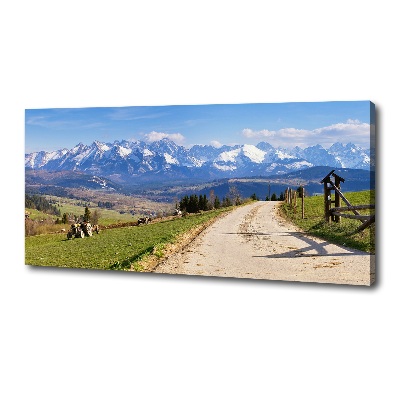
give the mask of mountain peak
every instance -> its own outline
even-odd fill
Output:
[[[146,174],[149,180],[157,174],[161,177],[166,173],[169,177],[206,178],[212,177],[216,178],[230,176],[242,177],[250,174],[267,175],[274,173],[283,173],[307,168],[314,165],[327,166],[337,168],[354,168],[369,169],[371,164],[369,151],[365,151],[351,143],[346,144],[336,143],[326,150],[319,144],[302,149],[297,146],[290,150],[280,147],[276,148],[266,142],[261,142],[256,145],[251,144],[235,145],[224,145],[218,148],[208,145],[195,145],[188,149],[177,144],[168,137],[149,143],[123,140],[116,141],[112,144],[96,140],[89,146],[80,143],[72,149],[52,152],[38,152],[25,155],[25,167],[31,169],[54,171],[89,171],[105,177],[120,176],[127,180],[131,180],[140,175]]]
[[[79,143],[71,149],[71,153],[76,153],[80,152],[87,147],[85,146],[87,145],[85,145],[81,142]]]
[[[274,149],[272,145],[267,142],[260,142],[255,146],[259,149],[265,151],[273,150]]]
[[[100,151],[100,152],[104,152],[109,150],[110,148],[110,146],[106,144],[99,141],[95,140],[92,145],[92,147]]]

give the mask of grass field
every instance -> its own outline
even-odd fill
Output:
[[[54,224],[57,219],[61,220],[62,213],[65,213],[79,216],[84,214],[84,207],[66,204],[66,206],[60,205],[61,215],[60,217],[52,215],[33,209],[25,208],[25,212],[29,212],[29,219],[32,221],[36,221],[34,235],[49,233],[56,233],[64,229],[68,230],[70,227],[70,221],[66,224]],[[89,209],[92,213],[96,210],[100,213],[99,224],[104,227],[115,224],[131,222],[136,222],[141,215],[132,215],[128,213],[122,214],[114,210],[102,209],[95,207]]]
[[[100,213],[99,225],[107,225],[122,222],[129,222],[137,220],[138,216],[136,215],[134,216],[127,212],[123,213],[120,213],[119,210],[100,208],[94,205],[95,202],[89,203],[89,208],[92,213],[96,210]],[[60,209],[61,217],[64,213],[76,215],[78,216],[84,214],[85,207],[81,205],[76,205],[76,200],[51,196],[51,198],[57,200],[59,205],[58,208]]]
[[[337,244],[343,245],[375,254],[375,224],[361,232],[356,234],[352,234],[356,228],[360,225],[360,222],[352,219],[342,218],[340,223],[331,222],[329,224],[325,222],[324,213],[324,200],[323,196],[305,197],[305,219],[302,219],[301,208],[301,200],[298,200],[296,212],[288,205],[283,203],[280,210],[283,216],[302,228],[306,232],[325,239]],[[345,196],[352,205],[375,204],[375,191],[362,191],[358,192],[345,193]],[[376,210],[361,210],[359,214],[366,215],[370,213],[374,214]]]
[[[91,213],[98,212],[100,216],[98,222],[102,227],[122,223],[135,222],[141,217],[151,212],[156,214],[161,214],[168,215],[168,213],[172,213],[173,205],[165,203],[160,203],[144,199],[144,198],[128,196],[118,194],[110,195],[104,198],[99,195],[98,199],[112,201],[113,205],[113,209],[103,208],[97,207],[97,200],[92,193],[89,201],[84,201],[73,198],[72,199],[63,197],[45,195],[46,199],[52,202],[60,211],[60,216],[52,215],[33,209],[25,208],[25,212],[29,214],[30,221],[37,221],[33,234],[57,233],[62,229],[69,229],[70,223],[64,224],[54,224],[57,219],[61,220],[63,214],[65,213],[71,217],[75,216],[79,217],[85,213],[85,206],[87,204]],[[135,214],[131,214],[133,210]]]
[[[88,207],[92,213],[96,210],[100,213],[99,224],[105,226],[116,223],[123,222],[130,222],[138,220],[138,215],[134,216],[128,213],[123,213],[122,215],[119,211],[113,210],[105,209],[97,207]],[[84,213],[85,207],[68,204],[61,204],[60,206],[61,216],[64,213],[78,215],[83,215]]]
[[[53,234],[25,237],[25,261],[27,265],[101,269],[113,269],[130,270],[132,265],[135,270],[141,270],[136,263],[148,255],[154,254],[161,258],[163,254],[163,248],[168,243],[173,243],[178,240],[180,236],[191,229],[203,224],[230,209],[220,209],[159,222],[145,225],[103,230],[98,234],[80,239],[67,240],[66,234]]]
[[[55,221],[57,218],[57,216],[51,215],[35,209],[29,208],[25,208],[25,212],[27,212],[29,213],[29,217],[33,220],[45,220],[50,219]]]

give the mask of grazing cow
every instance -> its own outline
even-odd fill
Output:
[[[151,218],[149,217],[141,217],[143,218],[139,218],[137,223],[138,225],[143,224],[148,224],[151,220]]]

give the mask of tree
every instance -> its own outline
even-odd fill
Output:
[[[273,193],[271,197],[271,201],[277,201],[277,197],[275,193]]]
[[[53,204],[51,200],[49,202],[45,197],[38,195],[33,195],[31,196],[27,194],[25,194],[25,207],[28,208],[33,208],[46,213],[58,216],[61,216],[61,213],[59,209],[55,206]]]
[[[199,210],[201,210],[206,211],[208,207],[208,202],[206,196],[207,195],[200,195],[199,197],[199,201],[198,206]]]
[[[265,201],[270,201],[270,199],[268,195],[267,195],[265,199]]]
[[[93,225],[98,225],[100,216],[101,216],[101,214],[99,210],[94,210],[94,211],[91,217],[91,221]]]
[[[210,208],[215,207],[215,200],[216,198],[215,193],[213,189],[210,190],[209,198]]]
[[[251,200],[258,201],[259,199],[256,194],[257,193],[253,193],[250,197]]]
[[[222,200],[222,207],[227,207],[232,206],[232,202],[230,198],[228,197],[224,197]]]
[[[198,196],[194,194],[195,195],[190,195],[187,210],[190,213],[195,213],[199,211],[199,201]]]
[[[68,222],[68,217],[66,213],[64,213],[62,217],[62,221],[61,219],[62,224],[67,224]]]
[[[218,196],[215,196],[213,206],[215,209],[219,209],[221,206],[221,202]]]
[[[237,205],[236,206],[241,204],[241,199],[240,194],[236,186],[232,185],[229,189],[229,196],[233,204]]]
[[[179,206],[180,204],[180,209],[183,213],[183,211],[188,211],[189,199],[189,198],[187,195],[185,196],[181,199]]]
[[[91,218],[91,213],[88,207],[85,207],[85,209],[83,217],[84,222],[90,222]]]
[[[280,202],[281,201],[285,200],[285,196],[283,192],[281,192],[279,198]]]

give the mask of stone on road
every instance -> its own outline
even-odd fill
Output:
[[[332,244],[322,239],[316,238],[304,233],[298,228],[280,217],[277,212],[278,202],[264,202],[260,201],[240,207],[218,220],[204,231],[189,245],[182,252],[174,254],[159,264],[154,272],[159,273],[212,276],[259,279],[359,285],[369,285],[375,280],[375,256],[364,252]]]

